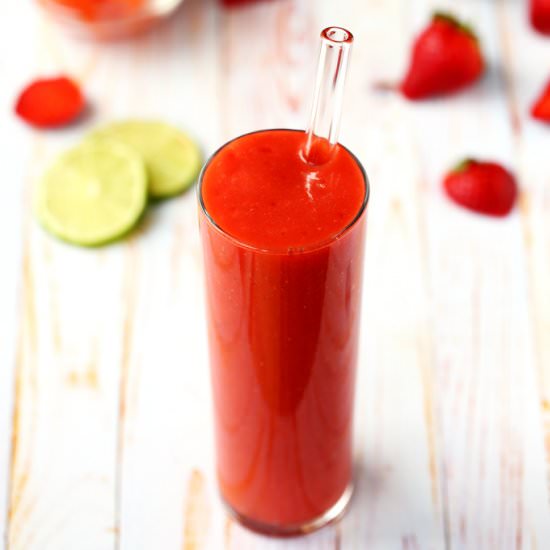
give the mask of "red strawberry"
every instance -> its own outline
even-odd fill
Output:
[[[444,186],[447,193],[452,200],[458,204],[473,211],[494,216],[505,216],[512,210],[518,193],[517,186],[514,176],[500,165],[495,163],[467,159],[454,168],[444,179]]]
[[[544,122],[550,123],[550,80],[546,87],[543,91],[541,95],[533,105],[531,109],[531,113],[533,117],[540,120]]]
[[[64,77],[59,77],[48,79],[36,80],[23,90],[16,103],[15,110],[19,116],[32,125],[45,128],[60,126],[72,121],[81,114],[85,106],[85,100],[78,86],[71,79]]]
[[[530,0],[530,18],[532,26],[538,31],[544,34],[550,34],[550,0]]]
[[[450,15],[442,13],[435,13],[429,26],[419,35],[414,44],[409,68],[400,88],[402,92],[407,98],[415,100],[454,92],[476,81],[484,71],[484,61],[477,38],[471,29]]]

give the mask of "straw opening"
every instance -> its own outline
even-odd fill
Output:
[[[350,43],[353,41],[353,37],[352,33],[345,29],[340,27],[330,27],[323,30],[321,34],[322,38],[323,38],[331,42],[340,43]]]

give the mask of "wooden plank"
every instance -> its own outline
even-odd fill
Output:
[[[476,87],[451,99],[407,106],[402,119],[411,119],[424,183],[424,198],[435,348],[435,384],[447,539],[451,548],[541,548],[548,544],[548,530],[538,518],[548,519],[547,495],[538,488],[546,482],[540,452],[542,435],[534,357],[531,338],[528,301],[529,293],[524,260],[525,256],[521,219],[517,212],[504,220],[491,220],[462,212],[444,198],[440,190],[442,174],[455,162],[468,155],[499,160],[515,169],[514,139],[506,102],[506,83],[497,70],[502,53],[497,31],[496,4],[469,1],[457,6],[450,2],[437,4],[438,8],[447,7],[474,22],[479,30],[490,67],[487,77]],[[415,3],[412,24],[418,27],[435,7],[435,2]]]
[[[548,40],[534,32],[527,24],[523,4],[504,3],[498,6],[497,17],[500,50],[502,54],[502,75],[507,84],[507,98],[508,115],[515,132],[514,149],[522,192],[520,207],[525,248],[525,261],[528,270],[529,294],[529,305],[536,364],[538,369],[537,390],[531,400],[531,407],[539,406],[543,424],[544,440],[540,433],[540,417],[529,426],[530,438],[533,458],[526,468],[538,482],[529,484],[526,488],[528,497],[525,514],[529,521],[525,526],[526,537],[538,541],[539,547],[550,545],[548,468],[550,464],[550,344],[548,337],[550,325],[550,204],[548,192],[550,181],[550,157],[548,153],[550,138],[547,128],[531,119],[529,115],[529,109],[550,76],[548,72],[548,60],[550,56],[550,46]]]
[[[4,163],[4,175],[3,212],[0,218],[0,250],[2,250],[2,266],[0,272],[0,325],[2,332],[0,339],[0,550],[4,550],[7,536],[7,510],[12,439],[13,392],[14,394],[20,299],[19,295],[21,272],[21,243],[23,236],[22,218],[23,190],[21,183],[28,176],[30,163],[29,158],[33,147],[27,131],[14,116],[11,108],[18,92],[18,87],[25,82],[27,67],[33,64],[33,46],[32,41],[20,49],[17,57],[4,55],[0,59],[0,72],[4,75],[7,85],[0,86],[0,101],[4,108],[0,110],[0,144],[3,159],[9,159],[9,163]],[[17,10],[2,10],[2,19],[6,27],[0,35],[0,49],[6,53],[16,43],[18,29],[25,25],[33,28],[35,20],[31,6],[26,4]]]
[[[224,138],[230,138],[253,130],[282,127],[291,128],[303,128],[309,113],[311,87],[317,63],[319,27],[317,19],[319,10],[303,0],[292,0],[281,2],[258,2],[239,9],[221,11],[219,30],[220,42],[220,90],[224,100],[221,120]]]
[[[121,387],[120,429],[118,447],[118,513],[120,520],[120,549],[152,548],[198,550],[212,542],[214,548],[220,548],[223,535],[223,513],[219,511],[220,527],[212,532],[214,499],[212,479],[211,408],[207,361],[202,279],[195,192],[151,208],[149,222],[134,243],[135,279],[131,330],[128,334],[128,360],[125,366]],[[115,73],[129,58],[133,60],[128,70],[131,83],[142,91],[137,105],[122,107],[127,94],[122,90],[115,96],[109,90],[109,97],[120,103],[116,115],[121,116],[148,114],[180,125],[195,134],[208,155],[220,143],[216,14],[213,3],[187,2],[170,23],[131,47],[119,60],[108,59],[109,71]]]

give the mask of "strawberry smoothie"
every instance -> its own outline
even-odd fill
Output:
[[[223,499],[234,514],[249,527],[280,534],[303,531],[340,513],[349,498],[352,480],[352,415],[360,312],[365,216],[368,191],[367,177],[357,159],[339,144],[328,161],[314,166],[302,160],[305,133],[291,130],[267,130],[241,136],[222,147],[211,159],[202,173],[199,192],[201,205],[200,223],[205,265],[211,375],[214,398],[218,480]]]

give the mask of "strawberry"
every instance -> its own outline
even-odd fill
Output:
[[[418,36],[414,44],[410,64],[406,75],[400,86],[401,91],[408,99],[415,100],[437,95],[452,93],[473,83],[482,75],[485,65],[477,37],[471,29],[452,16],[444,13],[436,13],[428,27]]]
[[[550,0],[530,0],[530,18],[533,28],[544,34],[550,34]]]
[[[533,105],[531,109],[531,113],[533,117],[540,120],[544,122],[550,123],[550,82],[549,80],[546,87],[543,91],[541,95]]]
[[[81,114],[85,107],[85,100],[78,86],[69,78],[61,76],[56,78],[44,79],[34,81],[23,90],[16,102],[15,108],[16,114],[29,123],[37,127],[45,128],[61,126],[71,122]]]
[[[514,176],[499,164],[468,159],[462,162],[444,177],[444,187],[449,197],[458,204],[473,211],[494,216],[505,216],[512,210],[518,193],[517,186]]]

